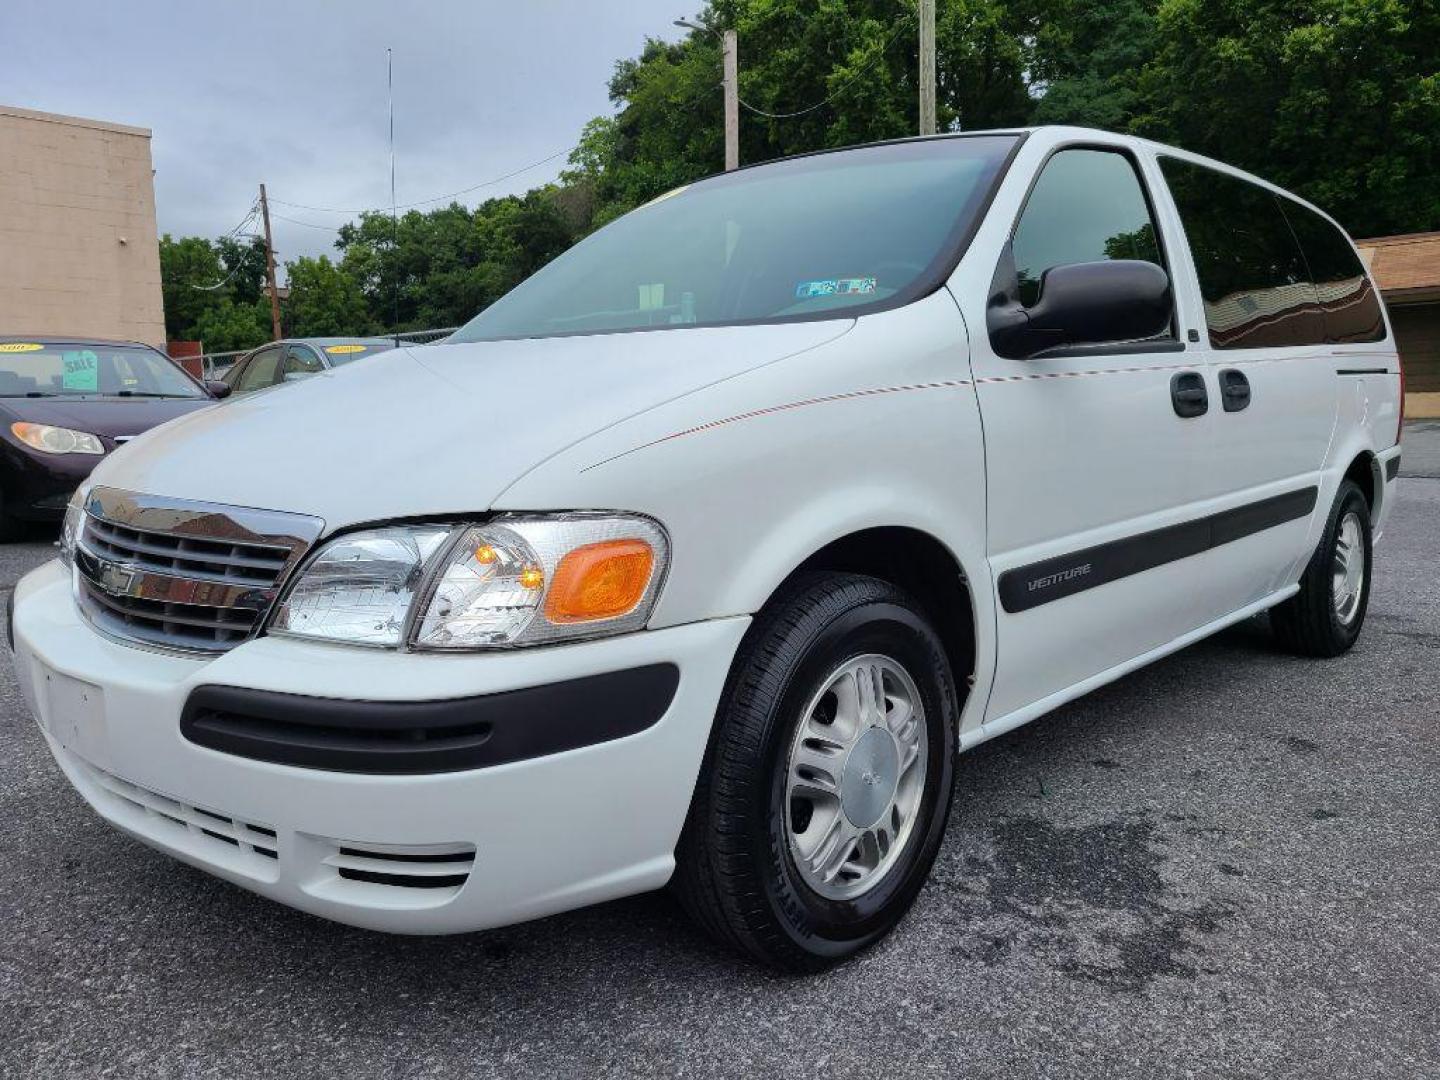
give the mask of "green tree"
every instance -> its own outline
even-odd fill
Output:
[[[226,272],[214,247],[202,237],[186,237],[176,240],[166,233],[159,241],[162,291],[167,337],[173,339],[194,340],[197,325],[202,315],[219,304],[225,295],[223,291]]]
[[[1428,0],[1163,0],[1157,15],[1158,47],[1138,80],[1140,106],[1130,128],[1240,166],[1300,193],[1331,212],[1356,236],[1440,228],[1440,134],[1440,7]]]
[[[263,297],[267,272],[264,240],[256,236],[243,240],[232,237],[220,237],[214,245],[229,281],[230,296],[239,303],[251,303]]]
[[[472,211],[456,203],[426,212],[412,209],[393,223],[387,214],[369,213],[341,228],[337,246],[341,249],[340,269],[358,286],[373,322],[389,329],[415,329],[454,325],[466,321],[573,243],[590,224],[576,222],[576,207],[561,200],[556,189],[546,187],[520,195],[488,200]]]
[[[200,314],[191,331],[193,340],[201,340],[207,352],[223,352],[253,348],[270,339],[272,327],[268,300],[257,300],[247,303],[237,302],[228,297],[223,297]]]
[[[295,336],[362,336],[374,333],[378,327],[368,310],[365,298],[357,282],[325,256],[316,258],[302,257],[285,264],[289,290],[287,309],[288,332]]]
[[[1156,0],[1047,0],[1035,12],[1029,72],[1035,97],[1033,121],[1040,124],[1072,124],[1124,131],[1131,125],[1139,105],[1138,84],[1142,67],[1153,58],[1157,45]]]

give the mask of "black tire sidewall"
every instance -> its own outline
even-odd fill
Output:
[[[1349,648],[1359,636],[1366,616],[1373,575],[1373,539],[1369,505],[1360,489],[1348,480],[1341,489],[1316,566],[1317,575],[1314,587],[1323,592],[1323,609],[1326,614],[1330,635],[1335,646],[1342,651]],[[1335,609],[1331,568],[1343,520],[1353,510],[1360,523],[1364,561],[1364,571],[1360,601],[1354,616],[1348,624],[1342,623]]]
[[[921,615],[902,603],[880,601],[855,606],[828,623],[803,646],[772,706],[767,742],[762,751],[765,782],[756,785],[755,820],[763,830],[753,847],[761,861],[757,867],[769,905],[783,931],[797,947],[822,958],[847,955],[883,935],[901,918],[926,880],[943,835],[949,809],[954,771],[957,707],[948,663],[938,637]],[[828,675],[843,662],[871,652],[889,656],[905,667],[919,690],[925,708],[927,745],[926,784],[919,817],[901,856],[874,888],[852,901],[835,901],[814,892],[804,881],[793,861],[787,838],[786,769],[789,751],[803,709]]]

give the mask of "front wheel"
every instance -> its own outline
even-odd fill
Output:
[[[1373,558],[1370,507],[1360,487],[1346,479],[1341,485],[1322,537],[1300,581],[1300,592],[1271,611],[1271,624],[1282,645],[1305,656],[1334,657],[1348,650],[1358,637],[1367,611]]]
[[[710,934],[769,964],[787,970],[816,971],[875,942],[898,923],[925,881],[941,842],[951,799],[958,707],[953,679],[940,638],[912,600],[887,582],[851,574],[816,574],[799,580],[756,619],[732,671],[677,853],[676,890],[683,905]]]

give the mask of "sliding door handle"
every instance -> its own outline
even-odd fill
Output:
[[[1247,377],[1237,369],[1224,369],[1219,374],[1219,382],[1221,390],[1223,408],[1225,412],[1237,412],[1246,408],[1251,402],[1251,389]]]
[[[1182,418],[1193,418],[1202,415],[1208,411],[1208,393],[1203,376],[1197,371],[1183,371],[1175,374],[1170,381],[1172,405],[1176,415]]]

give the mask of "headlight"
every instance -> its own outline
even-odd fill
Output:
[[[485,524],[395,526],[341,536],[322,549],[287,595],[271,626],[274,632],[352,643],[434,650],[503,648],[620,633],[643,627],[653,608],[668,565],[668,541],[662,529],[650,519],[630,515],[580,513],[549,516],[505,515]]]
[[[96,455],[102,455],[106,452],[99,439],[94,434],[44,424],[17,422],[11,425],[11,430],[15,437],[30,447],[43,452],[57,454],[74,453]]]
[[[88,485],[83,485],[72,495],[66,509],[61,532],[57,545],[59,549],[59,558],[63,565],[68,567],[73,565],[75,551],[84,517],[84,508],[88,492]]]
[[[396,646],[403,640],[409,611],[427,563],[450,535],[448,527],[396,527],[344,535],[329,543],[303,573],[278,612],[271,630],[298,636],[382,646]]]

